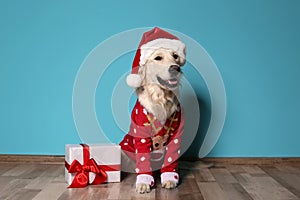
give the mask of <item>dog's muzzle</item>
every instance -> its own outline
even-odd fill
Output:
[[[178,82],[179,83],[177,78],[173,78],[171,79],[165,80],[158,76],[157,75],[157,79],[158,81],[161,85],[170,89],[176,88],[178,86]]]

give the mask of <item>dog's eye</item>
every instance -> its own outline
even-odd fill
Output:
[[[163,58],[160,56],[156,56],[154,59],[158,61],[162,60]]]
[[[179,57],[177,54],[173,54],[173,58],[176,59]]]

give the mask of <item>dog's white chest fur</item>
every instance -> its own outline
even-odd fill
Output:
[[[178,102],[177,95],[172,91],[165,90],[156,85],[146,85],[148,86],[144,86],[142,91],[137,92],[139,102],[158,120],[159,120],[161,124],[164,124],[167,118],[169,118],[178,108]]]

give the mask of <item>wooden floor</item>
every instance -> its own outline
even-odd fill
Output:
[[[277,200],[300,199],[300,166],[293,164],[257,165],[235,165],[225,164],[209,169],[201,169],[197,166],[198,162],[190,162],[182,161],[180,164],[181,183],[176,189],[170,190],[162,189],[158,178],[156,179],[157,183],[154,189],[149,194],[136,194],[134,189],[135,181],[135,175],[129,174],[123,174],[122,183],[112,183],[95,186],[91,186],[81,189],[68,189],[64,179],[64,166],[61,164],[28,164],[6,163],[0,163],[0,200],[8,199],[15,200],[27,200],[32,199],[37,200],[60,199],[58,200],[75,199],[73,200],[81,199],[85,200],[90,199],[170,199],[174,200],[179,199],[189,200],[194,199],[199,200],[203,199],[212,200],[224,200],[222,199],[243,200]]]

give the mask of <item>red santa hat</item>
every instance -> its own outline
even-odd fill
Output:
[[[138,75],[139,66],[143,66],[154,51],[161,48],[168,49],[169,49],[177,53],[177,54],[180,58],[185,60],[185,44],[182,42],[175,36],[159,28],[156,27],[151,30],[143,34],[141,41],[136,52],[134,60],[132,66],[132,70],[131,74],[128,75],[126,79],[127,84],[131,87],[136,88],[141,86],[141,79],[140,75]]]

